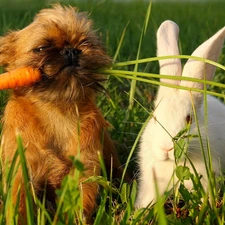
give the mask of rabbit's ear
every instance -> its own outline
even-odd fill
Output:
[[[217,62],[222,49],[225,37],[225,27],[224,27],[220,30],[213,36],[202,44],[193,52],[192,56],[195,56],[204,58]],[[209,80],[213,79],[216,67],[210,64],[201,61],[190,59],[189,59],[185,65],[183,69],[182,77],[183,76]],[[186,81],[183,80],[181,83],[181,86],[191,87],[199,89],[203,89],[204,85],[204,84],[198,82],[194,82]]]
[[[179,29],[178,25],[172,21],[168,20],[162,23],[159,28],[157,32],[157,56],[162,56],[179,55],[178,41]],[[159,60],[160,70],[160,74],[165,75],[175,75],[180,76],[182,71],[182,68],[180,59],[179,59],[173,58],[175,59],[171,59]],[[167,79],[161,79],[162,82],[170,83],[172,84],[179,85],[180,81],[176,81]]]

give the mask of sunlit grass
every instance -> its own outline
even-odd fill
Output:
[[[97,182],[101,188],[98,200],[98,206],[92,220],[95,225],[102,224],[112,225],[117,224],[208,224],[225,224],[225,209],[224,176],[215,178],[210,169],[210,165],[207,165],[210,183],[210,188],[206,194],[201,184],[197,172],[191,173],[187,171],[185,167],[178,167],[180,184],[177,190],[173,190],[174,196],[164,205],[168,193],[158,199],[157,204],[147,209],[136,210],[134,206],[137,190],[138,172],[136,158],[136,154],[140,137],[151,114],[151,104],[158,86],[162,85],[192,91],[197,91],[217,96],[224,101],[224,92],[225,88],[224,79],[225,74],[224,61],[225,55],[223,50],[220,63],[216,63],[187,55],[173,56],[184,60],[191,58],[213,64],[218,68],[214,81],[203,81],[191,78],[172,76],[165,76],[170,79],[189,80],[210,85],[210,90],[189,89],[161,83],[159,79],[165,77],[158,74],[158,60],[171,57],[155,57],[155,33],[158,26],[164,19],[173,19],[181,26],[181,39],[180,43],[181,51],[188,54],[213,33],[224,25],[224,3],[195,4],[197,5],[174,3],[164,3],[150,4],[143,1],[137,1],[127,4],[121,2],[103,1],[99,2],[91,1],[91,4],[83,1],[75,1],[76,5],[82,10],[87,10],[95,21],[95,26],[100,28],[100,34],[115,62],[111,69],[103,71],[109,79],[105,85],[109,96],[101,95],[98,100],[98,104],[107,118],[113,125],[112,137],[118,141],[121,146],[118,152],[125,169],[129,171],[134,180],[132,184],[120,183],[119,187],[114,187],[111,176],[107,177],[103,162],[99,156],[103,173],[101,177],[90,177],[86,182]],[[57,191],[57,208],[54,216],[46,209],[45,198],[33,201],[31,197],[35,197],[29,185],[29,179],[23,149],[20,138],[18,136],[18,151],[12,164],[0,174],[0,204],[0,225],[6,225],[6,220],[16,225],[18,216],[18,205],[12,206],[12,184],[17,168],[16,159],[20,159],[26,186],[28,224],[34,224],[35,218],[38,225],[51,224],[59,225],[64,224],[85,224],[82,213],[82,200],[79,189],[78,178],[83,172],[79,162],[74,159],[74,166],[79,168],[74,176],[67,176],[63,181],[61,189]],[[32,11],[9,9],[1,8],[0,21],[0,30],[1,34],[9,29],[21,28],[30,22],[32,17],[40,6],[32,6]],[[194,187],[192,191],[187,190],[183,182],[185,175],[192,181]],[[1,110],[7,97],[7,92],[0,92]],[[6,187],[3,187],[3,179],[7,179]],[[36,212],[32,212],[32,205],[36,206]],[[208,196],[214,199],[211,203]],[[75,5],[72,1],[65,2]],[[2,164],[0,164],[0,171],[2,171]]]

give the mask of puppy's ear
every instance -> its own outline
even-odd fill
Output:
[[[4,66],[4,67],[11,63],[14,59],[16,55],[16,40],[17,32],[15,31],[13,32],[11,32],[2,37],[0,37],[0,66]]]

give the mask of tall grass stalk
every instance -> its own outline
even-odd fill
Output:
[[[114,64],[113,67],[125,67],[129,65],[133,65],[138,63],[139,64],[151,62],[168,59],[173,59],[177,58],[182,59],[192,59],[198,61],[202,61],[202,62],[210,64],[222,69],[225,70],[225,66],[224,66],[221,64],[205,58],[189,55],[169,55],[167,56],[160,56],[147,58],[141,59],[132,60],[124,62],[119,62]]]
[[[128,25],[129,25],[129,22],[128,22],[123,30],[123,31],[120,38],[116,51],[113,58],[113,62],[116,62],[117,58],[119,54],[124,40]]]
[[[138,60],[140,56],[141,49],[143,40],[146,33],[150,17],[151,10],[152,0],[150,0],[148,6],[146,13],[145,19],[144,23],[142,27],[142,31],[141,33],[136,56],[136,60]],[[137,92],[136,81],[137,81],[136,79],[132,79],[131,81],[129,95],[129,105],[126,112],[124,119],[124,123],[128,122],[129,116],[133,107],[134,101],[134,97],[136,90]],[[133,72],[134,78],[136,75],[137,70],[138,72],[138,63],[135,63],[134,69]],[[120,138],[120,142],[123,137],[122,135]],[[124,129],[123,128],[122,133],[124,133]],[[118,75],[117,78],[119,77]]]
[[[104,72],[113,76],[119,77],[127,79],[135,80],[150,84],[153,84],[158,86],[162,86],[179,89],[186,90],[190,91],[203,93],[206,91],[208,95],[209,94],[218,97],[224,97],[224,94],[218,93],[217,93],[213,91],[204,90],[195,88],[191,88],[183,86],[179,86],[171,84],[160,82],[162,81],[159,81],[151,79],[152,78],[165,78],[176,80],[186,80],[194,82],[204,83],[204,81],[195,78],[171,76],[156,74],[140,72],[137,72],[135,73],[136,77],[134,75],[133,77],[134,73],[133,71],[117,70],[105,70]],[[225,84],[223,84],[211,81],[205,81],[208,84],[217,87],[225,88]],[[141,76],[143,76],[147,78],[142,78]],[[137,77],[138,74],[140,77]]]
[[[102,192],[101,198],[101,202],[99,206],[97,214],[95,220],[94,225],[102,224],[101,223],[102,219],[105,214],[105,207],[107,202],[108,196],[108,188],[104,188]],[[106,180],[105,181],[107,180],[107,173],[104,162],[100,153],[98,154],[99,156],[100,163],[103,173],[102,171],[103,175],[103,176]],[[111,195],[112,191],[110,188],[110,198],[111,202],[110,205],[112,202],[112,198],[111,200],[112,193]],[[108,219],[110,219],[113,217],[108,217]],[[111,189],[111,185],[110,183],[110,187]],[[111,215],[111,212],[110,213]]]
[[[18,134],[17,137],[18,151],[20,159],[20,163],[22,170],[23,180],[21,180],[21,184],[24,186],[20,186],[20,190],[19,194],[20,196],[20,192],[24,191],[25,193],[26,198],[25,199],[26,204],[27,224],[29,225],[33,225],[35,220],[34,219],[33,201],[33,197],[30,190],[31,184],[28,171],[27,164],[24,152],[25,152],[24,149],[21,137]],[[23,197],[22,194],[21,197]]]
[[[164,202],[162,196],[160,196],[159,192],[159,188],[157,183],[156,174],[155,176],[155,172],[153,169],[154,181],[155,181],[154,183],[156,195],[156,202],[155,207],[154,207],[157,219],[157,224],[162,225],[166,225],[168,224],[167,221],[165,212],[164,207],[163,208]]]
[[[152,0],[150,0],[149,3],[147,10],[145,19],[142,30],[138,47],[137,56],[136,54],[136,59],[137,61],[140,57],[141,49],[143,40],[146,33],[150,17],[151,12]],[[136,91],[136,81],[134,78],[131,82],[130,91],[129,104],[128,111],[132,109],[133,108],[134,100],[134,95]],[[135,74],[138,70],[138,63],[135,63],[134,72],[134,77],[136,76]]]

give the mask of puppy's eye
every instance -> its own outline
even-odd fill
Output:
[[[186,123],[188,124],[192,124],[192,118],[190,114],[189,113],[186,117]]]
[[[38,53],[42,52],[50,47],[51,46],[41,46],[32,50],[34,51],[32,52]]]
[[[82,39],[84,40],[80,41],[79,45],[81,46],[85,46],[89,45],[89,43],[87,39]]]

